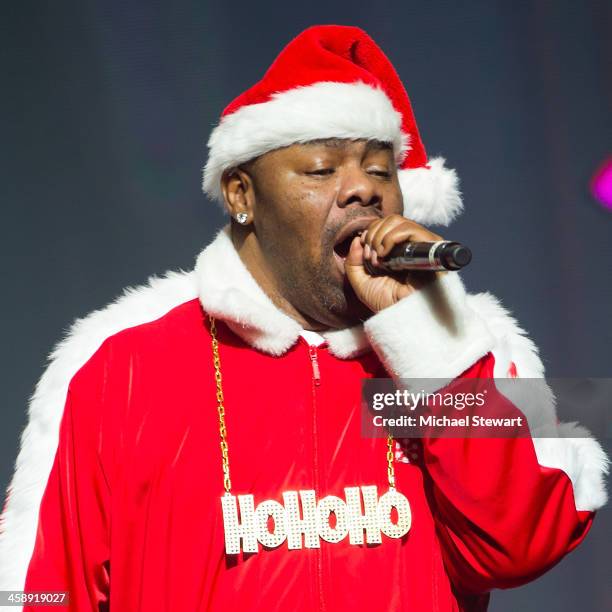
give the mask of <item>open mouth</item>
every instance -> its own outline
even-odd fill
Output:
[[[334,251],[338,256],[344,260],[348,255],[350,248],[352,242],[355,236],[361,234],[362,230],[356,230],[338,243],[334,245]]]
[[[379,217],[367,216],[363,216],[350,221],[338,232],[333,249],[336,255],[342,259],[345,259],[348,255],[352,241],[356,236],[360,235],[375,221],[379,219]]]
[[[333,246],[334,258],[340,273],[343,277],[346,273],[345,266],[345,261],[348,256],[352,242],[356,236],[360,235],[375,221],[380,217],[366,216],[351,219],[338,233],[335,242]]]

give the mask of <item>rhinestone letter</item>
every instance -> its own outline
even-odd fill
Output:
[[[379,528],[389,537],[394,538],[400,538],[409,531],[411,524],[411,512],[409,503],[405,496],[394,489],[390,489],[379,499],[377,510]],[[398,516],[397,524],[391,521],[390,515],[392,506],[396,508]]]
[[[369,486],[355,487],[348,487],[344,488],[348,509],[349,539],[351,544],[364,544],[364,528],[366,532],[366,539],[367,543],[378,544],[382,543],[380,526],[378,525],[377,508],[377,487],[373,485]],[[360,489],[363,496],[364,504],[364,515],[361,511],[361,500]]]
[[[325,497],[319,501],[317,508],[319,536],[326,541],[332,543],[336,543],[345,538],[348,531],[346,503],[338,497],[330,495]],[[330,522],[330,517],[333,512],[336,517],[336,523],[335,527],[331,527]]]
[[[240,507],[240,514],[241,522],[239,522],[237,508],[236,497],[230,493],[226,493],[221,497],[223,514],[225,537],[226,552],[229,554],[238,554],[240,551],[240,539],[244,540],[242,548],[245,552],[258,552],[257,538],[255,528],[255,522],[254,499],[253,495],[239,495],[238,499]]]
[[[395,489],[390,489],[378,500],[376,485],[344,488],[346,501],[334,495],[324,497],[317,503],[314,490],[289,491],[282,493],[284,505],[274,500],[263,500],[255,509],[253,495],[234,495],[227,493],[221,498],[225,533],[226,554],[239,554],[241,550],[248,553],[258,552],[258,542],[269,548],[279,547],[286,539],[289,549],[301,549],[303,533],[305,548],[320,548],[320,538],[331,543],[341,542],[348,533],[350,544],[364,544],[364,530],[367,544],[378,544],[382,543],[381,532],[391,538],[400,538],[407,533],[411,526],[411,512],[408,500]],[[395,507],[399,518],[395,524],[391,519],[391,512]],[[274,521],[274,530],[270,531],[268,522],[270,516]],[[330,520],[332,512],[336,519],[335,527],[331,527]],[[240,510],[240,519],[238,515],[238,506]],[[300,516],[300,501],[302,512]]]
[[[302,549],[302,533],[304,534],[305,548],[320,548],[320,541],[318,531],[316,509],[316,498],[314,490],[300,490],[299,495],[301,502],[303,518],[300,518],[300,513],[298,499],[298,493],[294,491],[283,492],[283,497],[285,504],[285,511],[287,539],[289,549]]]
[[[287,536],[286,530],[285,509],[280,503],[274,500],[267,500],[260,503],[255,512],[255,522],[257,538],[262,545],[271,548],[277,547],[284,542]],[[274,532],[270,532],[268,528],[268,517],[272,517],[274,524]]]

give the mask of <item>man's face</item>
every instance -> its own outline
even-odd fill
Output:
[[[247,168],[253,181],[255,200],[253,209],[255,234],[262,254],[283,296],[306,317],[330,327],[340,328],[357,323],[371,314],[354,295],[344,273],[343,260],[353,237],[375,219],[395,213],[401,215],[403,204],[392,147],[376,141],[337,139],[330,139],[294,145],[270,152],[252,161]]]

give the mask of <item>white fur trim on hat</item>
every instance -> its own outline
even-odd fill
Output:
[[[398,171],[398,177],[404,201],[404,215],[418,223],[447,225],[462,212],[463,206],[458,179],[455,170],[445,167],[445,158],[440,157],[430,159],[427,167],[411,169],[403,169]]]
[[[400,167],[409,151],[409,135],[401,131],[402,117],[383,90],[364,83],[319,82],[314,84],[274,94],[270,101],[244,106],[222,118],[218,126],[214,128],[208,141],[209,155],[203,174],[202,188],[208,196],[222,204],[224,200],[221,188],[221,179],[223,172],[273,150],[294,144],[325,138],[361,138],[374,139],[392,143],[396,164]],[[404,201],[404,215],[418,222],[448,225],[463,209],[456,171],[445,167],[443,158],[432,158],[426,168],[399,169],[398,177]]]
[[[223,203],[220,181],[224,170],[234,167],[272,150],[296,143],[302,143],[323,138],[368,138],[392,143],[396,161],[400,165],[409,149],[408,136],[401,131],[402,116],[394,107],[384,91],[364,83],[319,82],[312,85],[293,89],[273,95],[269,102],[247,105],[224,117],[213,131],[208,141],[209,155],[203,174],[203,189],[211,198]]]

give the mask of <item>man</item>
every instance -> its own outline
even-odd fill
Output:
[[[468,295],[457,273],[368,274],[366,260],[374,266],[399,242],[441,240],[420,223],[448,223],[461,208],[456,177],[440,160],[427,160],[406,93],[389,61],[364,31],[354,27],[318,26],[305,30],[283,50],[261,81],[229,104],[210,139],[203,188],[226,207],[232,221],[198,257],[194,271],[156,278],[76,323],[38,384],[3,516],[0,544],[0,589],[68,591],[72,610],[484,610],[492,589],[521,585],[544,573],[583,540],[606,497],[604,482],[608,461],[599,444],[574,425],[558,424],[555,437],[383,439],[360,435],[361,382],[376,377],[472,380],[496,377],[543,377],[543,367],[531,340],[491,294]],[[554,417],[553,398],[547,397],[533,410],[526,402],[504,399],[506,412],[527,417],[532,433],[543,416]]]

